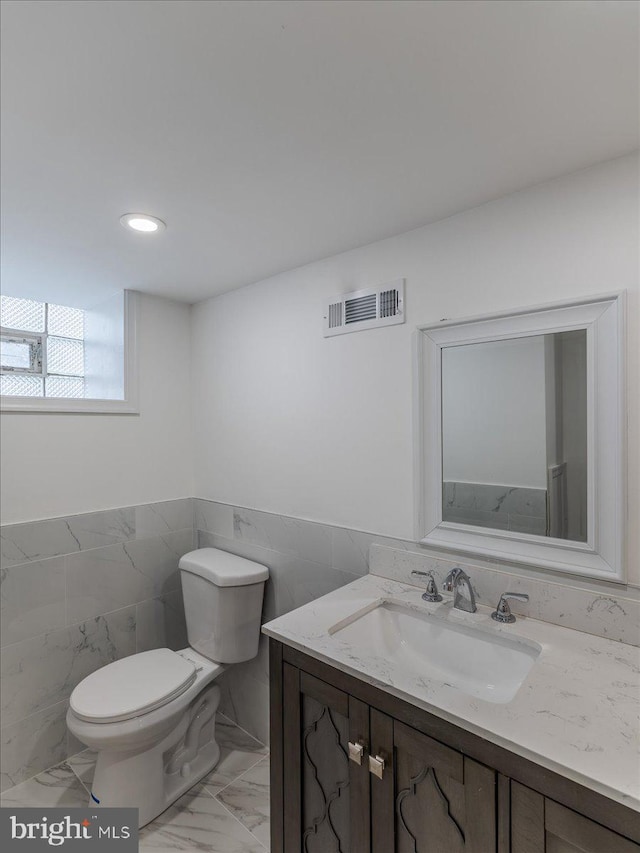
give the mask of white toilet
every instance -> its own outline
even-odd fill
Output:
[[[220,688],[214,682],[228,665],[251,659],[257,655],[264,584],[268,577],[268,568],[212,547],[186,553],[179,561],[189,647],[177,653],[165,648],[139,653],[110,664],[86,677],[72,692],[67,717],[68,729],[83,743],[98,751],[90,804],[94,807],[137,806],[141,827],[157,816],[215,766],[221,753],[215,739],[215,714],[220,698]]]

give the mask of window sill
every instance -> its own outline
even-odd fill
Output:
[[[99,400],[60,398],[12,397],[2,396],[0,400],[0,414],[23,413],[40,414],[44,413],[73,414],[112,414],[139,415],[139,407],[133,401],[125,400]]]

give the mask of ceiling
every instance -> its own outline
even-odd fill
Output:
[[[44,2],[5,0],[2,5],[2,160],[4,245],[2,279],[4,292],[82,305],[123,287],[193,302],[327,256],[426,224],[527,186],[629,152],[638,147],[638,3],[623,2],[501,2],[346,1],[216,2],[209,0],[79,0]],[[118,224],[121,213],[148,212],[166,220],[168,230],[154,237],[131,234]]]

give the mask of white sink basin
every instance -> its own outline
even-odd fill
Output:
[[[444,606],[443,615],[429,614],[389,602],[382,602],[377,605],[360,612],[334,626],[328,632],[338,641],[345,641],[355,654],[367,658],[374,656],[387,662],[398,677],[433,679],[490,702],[507,703],[514,697],[540,653],[541,648],[529,641],[508,638],[497,630],[482,630],[461,622],[459,614]]]

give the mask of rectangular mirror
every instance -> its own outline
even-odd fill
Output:
[[[623,580],[624,419],[622,415],[622,296],[615,296],[457,322],[449,321],[419,328],[417,337],[416,410],[417,539],[424,543],[570,572]]]
[[[587,542],[587,422],[586,329],[442,348],[442,461],[443,473],[442,512],[444,521]]]

